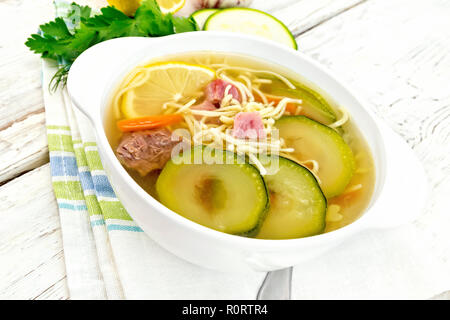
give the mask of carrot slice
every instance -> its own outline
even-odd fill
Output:
[[[123,132],[137,131],[151,129],[165,126],[177,123],[182,121],[183,117],[178,114],[171,114],[167,115],[159,115],[142,117],[138,118],[126,119],[118,121],[117,124],[118,128]]]

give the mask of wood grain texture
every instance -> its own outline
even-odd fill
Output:
[[[393,1],[379,0],[367,2],[323,24],[299,37],[302,44],[300,50],[329,68],[368,101],[374,111],[382,118],[386,120],[393,129],[403,136],[423,161],[432,181],[432,187],[437,188],[450,178],[450,164],[448,155],[450,151],[450,24],[450,1],[440,1],[401,0]]]
[[[51,185],[49,164],[47,164],[27,173],[0,187],[0,262],[0,299],[37,299],[41,298],[62,299],[68,299],[68,294],[65,282],[65,269],[58,210]]]
[[[51,1],[30,1],[7,0],[0,2],[0,27],[3,31],[0,40],[0,152],[0,183],[31,169],[36,168],[49,160],[46,152],[44,122],[44,106],[42,97],[40,63],[39,57],[30,52],[24,43],[29,35],[36,32],[38,25],[52,18],[54,11]],[[30,138],[35,139],[36,143],[31,142]],[[9,160],[3,162],[8,156]],[[17,163],[12,165],[11,161]]]
[[[45,128],[45,114],[41,112],[36,114],[31,114],[23,120],[14,123],[10,126],[0,132],[0,176],[1,178],[0,183],[21,173],[35,168],[48,162],[48,149]]]
[[[261,8],[270,12],[276,17],[283,21],[291,31],[295,37],[334,17],[366,1],[364,0],[341,0],[337,1],[333,0],[304,0],[300,1],[280,1],[288,3],[282,7],[278,1],[267,2],[264,6],[261,2]],[[254,1],[254,6],[258,8],[258,1]]]
[[[446,291],[444,292],[432,297],[431,300],[450,300],[450,291]]]
[[[300,50],[330,69],[356,92],[368,102],[368,106],[383,119],[408,142],[422,162],[428,175],[431,190],[427,209],[416,223],[422,235],[429,240],[436,259],[436,264],[446,265],[450,270],[450,249],[445,239],[450,221],[448,197],[450,193],[450,12],[450,1],[390,0],[377,0],[366,2],[320,25],[299,37]]]

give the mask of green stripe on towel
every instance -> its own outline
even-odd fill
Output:
[[[108,219],[132,220],[132,219],[127,212],[123,206],[119,201],[107,201],[101,200],[99,202],[102,209],[103,215],[105,220]]]
[[[52,183],[54,190],[55,195],[57,199],[74,200],[84,200],[83,189],[82,191],[81,183],[78,181],[53,181]]]
[[[102,213],[101,208],[95,195],[86,195],[85,198],[86,205],[90,216],[98,215],[102,215]]]
[[[96,170],[103,170],[103,168],[100,157],[98,152],[93,150],[87,150],[85,149],[86,158],[89,165],[91,171]]]
[[[71,137],[68,135],[54,134],[48,133],[47,136],[48,141],[49,151],[65,151],[74,152]]]
[[[97,146],[96,142],[85,142],[84,145],[86,147],[92,146],[97,147]]]
[[[82,145],[79,147],[73,149],[76,149],[74,150],[78,168],[79,167],[87,167],[88,165],[88,164],[84,150],[83,146]],[[74,144],[76,143],[74,140]]]
[[[70,127],[68,126],[52,125],[47,125],[46,127],[49,129],[55,129],[66,130],[70,130]]]

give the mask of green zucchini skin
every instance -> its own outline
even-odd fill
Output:
[[[204,8],[206,9],[202,9],[198,10],[191,14],[191,18],[193,18],[196,22],[201,30],[203,30],[205,22],[210,16],[218,11],[219,11],[219,9],[209,8]]]
[[[275,126],[279,131],[279,136],[285,140],[287,145],[295,150],[293,154],[294,159],[299,161],[316,160],[319,165],[318,177],[321,188],[328,199],[341,194],[345,189],[353,176],[356,165],[352,150],[338,133],[331,128],[305,116],[284,116],[275,122]]]
[[[270,210],[270,206],[269,195],[267,187],[265,181],[264,182],[265,187],[266,185],[267,199],[267,200],[265,208],[261,211],[260,216],[260,218],[258,222],[253,229],[244,232],[234,233],[232,234],[239,236],[253,238],[258,234]]]
[[[257,168],[247,162],[245,158],[228,151],[213,149],[203,146],[193,147],[189,152],[173,158],[166,165],[162,171],[156,183],[156,189],[160,202],[173,211],[195,222],[216,230],[231,234],[250,237],[257,233],[261,224],[264,220],[270,206],[267,187]],[[224,164],[213,163],[214,159],[223,161]]]
[[[306,168],[294,161],[280,156],[279,159],[279,171],[273,175],[267,175],[264,178],[268,187],[271,201],[271,206],[266,218],[261,227],[256,237],[264,239],[289,239],[307,237],[323,233],[326,226],[326,222],[327,200],[320,187],[318,182],[312,173]]]
[[[297,82],[290,80],[297,89],[288,88],[282,85],[278,86],[268,85],[262,85],[262,91],[275,96],[289,97],[302,100],[302,115],[326,125],[329,125],[337,120],[336,113],[324,97],[317,92]],[[275,78],[273,81],[277,81]]]
[[[233,7],[235,8],[229,8],[221,9],[211,15],[205,22],[203,30],[210,31],[231,31],[229,27],[217,22],[226,17],[231,18],[227,20],[232,22],[233,28],[240,27],[239,32],[256,35],[254,30],[250,31],[245,29],[245,23],[250,22],[261,27],[261,22],[271,22],[272,31],[275,27],[278,31],[278,37],[269,39],[283,44],[297,51],[298,47],[295,38],[285,24],[273,16],[263,11],[251,8]],[[241,15],[238,19],[236,15]],[[265,35],[258,34],[258,36],[263,36]],[[246,19],[242,19],[244,15]]]

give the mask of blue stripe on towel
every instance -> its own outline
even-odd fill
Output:
[[[78,170],[75,157],[67,156],[51,156],[50,159],[50,167],[52,176],[77,176],[78,174]]]
[[[92,178],[95,188],[97,195],[100,196],[107,197],[116,198],[116,196],[109,182],[107,177],[104,175],[93,175]]]
[[[80,179],[82,186],[83,190],[94,190],[94,185],[92,179],[91,174],[89,171],[85,171],[83,172],[79,172]]]
[[[112,225],[108,225],[107,228],[108,231],[116,230],[127,231],[139,232],[143,232],[143,231],[140,227],[136,226],[119,225],[115,224],[110,224]]]
[[[96,226],[105,225],[105,221],[102,219],[97,220],[91,221],[91,226]]]
[[[58,203],[58,207],[64,209],[74,210],[79,211],[87,211],[87,209],[86,205],[74,205],[66,203]]]

